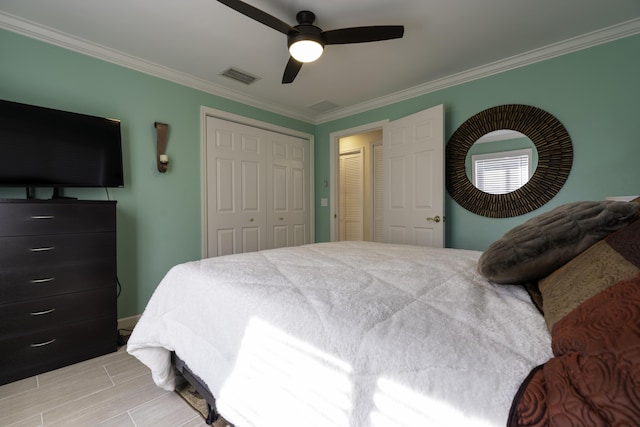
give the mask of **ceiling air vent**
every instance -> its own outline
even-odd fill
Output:
[[[259,78],[243,71],[241,71],[235,68],[229,68],[220,75],[230,78],[248,85],[260,79]]]
[[[334,109],[338,107],[338,105],[330,101],[325,100],[312,105],[311,105],[306,108],[308,108],[315,111],[320,113],[324,113]]]

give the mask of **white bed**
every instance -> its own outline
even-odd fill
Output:
[[[175,387],[175,372],[169,356],[173,350],[206,384],[216,400],[217,411],[237,427],[298,427],[307,426],[352,427],[431,426],[505,426],[514,394],[532,368],[547,361],[551,356],[550,336],[543,319],[522,287],[491,284],[475,271],[480,252],[361,242],[324,243],[207,259],[174,266],[160,283],[129,340],[128,351],[151,368],[155,383],[169,391]]]

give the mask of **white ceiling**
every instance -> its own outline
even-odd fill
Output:
[[[315,24],[324,30],[369,25],[405,25],[405,33],[402,39],[370,43],[326,46],[323,56],[317,62],[304,65],[293,84],[281,85],[281,79],[288,55],[285,35],[248,18],[215,0],[1,0],[0,5],[0,27],[117,63],[212,93],[316,123],[375,105],[414,95],[460,79],[476,77],[624,36],[640,33],[640,0],[415,0],[245,0],[250,4],[292,25],[299,10],[311,10],[318,16]],[[258,81],[248,86],[219,75],[231,66],[259,77]],[[338,107],[321,113],[308,107],[322,102],[330,102]]]

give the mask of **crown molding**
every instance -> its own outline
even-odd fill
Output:
[[[71,35],[0,11],[0,28],[88,56],[118,65],[188,87],[271,112],[309,123],[315,123],[315,116],[311,114],[305,114],[299,111],[276,106],[272,102],[247,95],[241,93],[179,71],[148,61],[130,55]]]
[[[0,28],[10,31],[95,58],[131,69],[188,87],[291,118],[314,124],[320,124],[396,103],[440,90],[514,69],[640,33],[640,18],[635,19],[540,48],[468,70],[361,103],[322,114],[314,115],[275,105],[268,100],[252,97],[179,71],[94,43],[73,36],[0,11]]]
[[[640,33],[640,17],[622,23],[533,50],[455,74],[378,98],[316,116],[316,125],[385,106],[451,87],[539,62],[620,39]]]

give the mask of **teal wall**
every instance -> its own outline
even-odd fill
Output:
[[[494,106],[513,103],[530,105],[546,110],[561,121],[571,136],[574,148],[574,165],[565,186],[547,205],[527,215],[504,219],[493,219],[479,216],[467,211],[446,195],[445,205],[446,221],[446,246],[460,248],[483,250],[507,230],[533,216],[564,203],[579,200],[600,200],[608,196],[640,194],[640,94],[640,36],[637,35],[431,93],[391,105],[319,125],[316,130],[316,241],[330,240],[330,207],[319,207],[318,200],[322,197],[330,197],[329,190],[320,184],[329,178],[329,133],[352,128],[387,119],[393,120],[439,104],[445,106],[445,141],[468,118],[481,111]]]
[[[445,105],[446,139],[466,118],[489,107],[509,103],[529,104],[551,112],[564,124],[573,139],[575,154],[574,167],[564,188],[548,205],[529,215],[508,219],[488,219],[468,212],[446,197],[446,237],[448,247],[483,249],[508,229],[535,214],[568,201],[603,198],[609,195],[640,194],[640,168],[636,167],[639,153],[640,103],[640,36],[635,36],[468,83],[316,126],[218,97],[9,32],[0,29],[0,98],[100,116],[119,118],[122,123],[125,188],[109,190],[110,198],[118,201],[118,272],[123,288],[119,303],[119,318],[140,313],[160,280],[173,264],[199,258],[201,253],[200,158],[200,106],[207,106],[315,135],[316,241],[329,241],[330,208],[318,206],[320,198],[329,198],[329,189],[321,184],[329,178],[329,133],[387,119],[395,119],[438,104]],[[158,174],[155,161],[155,121],[168,123],[170,127],[168,151],[171,161],[167,174]],[[106,199],[105,190],[74,190],[65,194],[87,199]],[[24,191],[2,189],[0,197],[24,197]]]
[[[158,283],[170,267],[180,262],[201,258],[200,109],[202,105],[312,134],[315,126],[218,97],[9,32],[0,29],[0,99],[4,99],[93,115],[121,119],[125,188],[109,189],[110,198],[117,201],[118,276],[122,285],[122,292],[118,302],[118,317],[125,317],[141,312]],[[167,174],[157,172],[155,121],[168,123],[170,127],[167,152],[171,161]],[[104,190],[65,190],[65,195],[88,199],[105,200],[107,196]],[[25,198],[24,189],[16,190],[0,189],[0,198]],[[38,197],[49,198],[50,190],[38,190]]]

